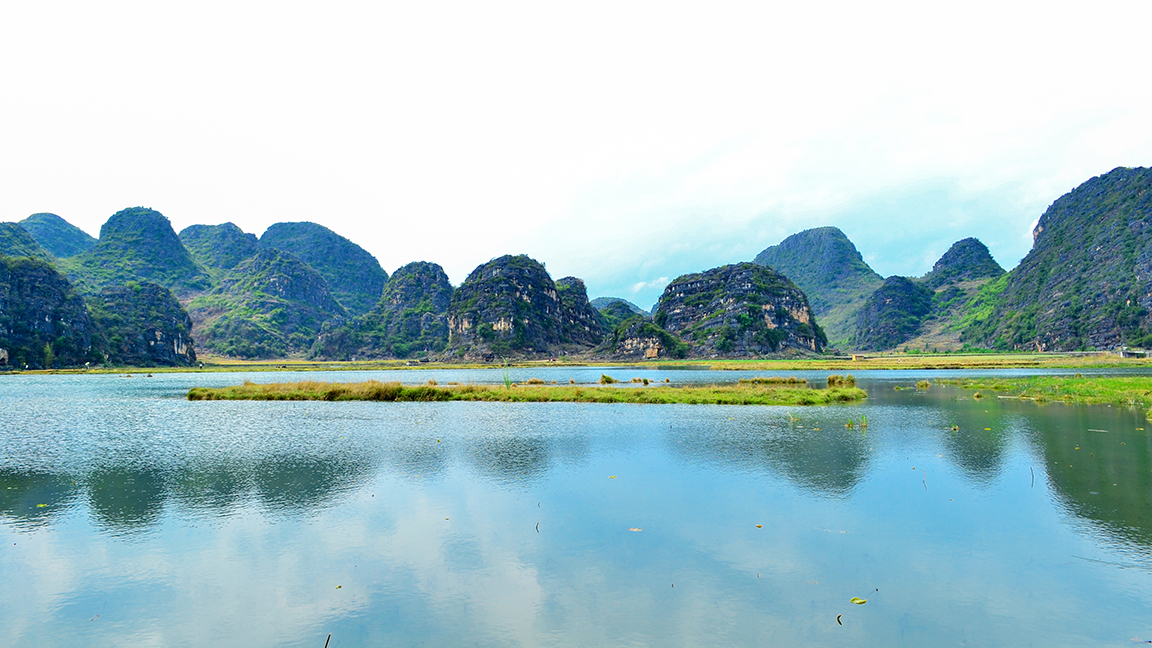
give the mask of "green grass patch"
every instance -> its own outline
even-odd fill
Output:
[[[295,400],[411,402],[451,401],[528,402],[578,402],[601,403],[773,405],[815,405],[862,400],[866,397],[864,390],[852,387],[817,390],[800,387],[765,384],[748,384],[705,386],[673,386],[625,388],[566,385],[516,385],[508,387],[500,385],[406,385],[396,382],[369,381],[353,383],[331,383],[312,381],[259,384],[246,381],[242,385],[222,388],[193,388],[187,395],[188,400]]]
[[[1040,377],[952,379],[943,379],[936,382],[974,390],[987,390],[1005,393],[1017,398],[1039,401],[1054,401],[1084,404],[1112,404],[1139,407],[1147,410],[1152,404],[1152,377],[1124,377],[1042,376]]]

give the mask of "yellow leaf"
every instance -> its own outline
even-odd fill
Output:
[[[759,524],[755,524],[756,528],[762,528],[763,525]]]
[[[867,601],[868,600],[864,599],[858,597],[854,597],[850,599],[850,602],[858,605],[862,605],[866,603]]]

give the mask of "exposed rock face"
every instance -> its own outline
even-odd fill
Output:
[[[224,277],[219,288],[210,294],[198,297],[189,304],[189,312],[196,326],[193,333],[201,349],[232,356],[248,358],[271,358],[305,354],[311,349],[323,324],[346,316],[346,311],[332,296],[322,276],[305,263],[288,253],[275,249],[265,249],[241,263]]]
[[[109,361],[114,364],[137,366],[189,366],[197,361],[191,334],[192,322],[188,314],[166,288],[155,284],[143,283],[107,288],[90,300],[93,316],[107,340]]]
[[[117,212],[102,226],[98,242],[90,249],[69,259],[62,259],[60,263],[81,290],[94,294],[100,287],[124,285],[132,281],[155,283],[167,288],[181,298],[209,289],[211,285],[209,276],[193,259],[178,238],[167,218],[160,213],[151,209],[136,207]]]
[[[820,352],[827,343],[804,294],[787,278],[765,266],[746,262],[716,268],[700,273],[681,276],[667,286],[659,301],[654,317],[655,324],[691,343],[691,354],[699,356],[756,356],[781,352],[789,348],[811,352]]]
[[[442,351],[448,342],[447,314],[453,290],[446,274],[438,264],[423,262],[413,262],[402,267],[393,274],[384,288],[381,300],[372,312],[341,325],[325,327],[313,351],[316,357],[342,360],[393,357],[397,358],[418,357]]]
[[[15,257],[25,257],[38,259],[50,262],[54,260],[20,224],[8,222],[0,222],[0,255]]]
[[[980,296],[993,308],[964,333],[965,339],[999,348],[1025,348],[1046,350],[1111,349],[1123,344],[1144,347],[1152,344],[1152,168],[1118,168],[1104,175],[1095,177],[1055,201],[1041,217],[1033,233],[1034,247],[1003,283],[996,281]]]
[[[561,324],[564,328],[563,337],[589,344],[597,344],[602,340],[607,329],[603,318],[597,309],[590,304],[584,282],[579,278],[568,276],[555,281],[556,292],[564,308]]]
[[[19,223],[46,251],[58,258],[65,258],[74,256],[91,248],[97,240],[57,215],[49,213],[38,213],[30,216]]]
[[[86,362],[99,362],[103,360],[100,335],[83,300],[73,289],[70,283],[46,262],[27,258],[0,257],[0,349],[5,350],[0,365],[22,367],[25,363],[31,368],[62,367],[82,365]]]
[[[327,282],[332,294],[351,315],[360,315],[366,313],[376,305],[380,298],[388,276],[374,257],[358,245],[323,226],[309,222],[287,222],[271,225],[258,240],[261,246],[279,249],[292,254],[314,268]]]
[[[228,222],[220,225],[192,225],[179,232],[179,238],[192,257],[206,268],[228,271],[234,268],[241,262],[255,254],[259,249],[257,237],[253,234],[244,232],[232,223]]]
[[[595,312],[588,303],[581,283],[569,282],[566,289],[567,295],[562,299],[556,285],[541,264],[524,255],[506,255],[479,266],[453,294],[448,316],[450,352],[458,357],[473,359],[487,359],[517,355],[547,355],[588,351],[603,338],[603,330],[590,319]]]
[[[878,350],[891,349],[915,336],[921,325],[922,319],[931,312],[933,305],[933,291],[906,277],[893,276],[886,279],[883,285],[872,294],[857,315],[857,331],[854,348],[860,350]]]
[[[870,294],[880,286],[884,279],[868,266],[855,246],[842,231],[835,227],[821,227],[803,231],[788,237],[778,245],[769,247],[756,256],[754,263],[768,266],[788,277],[808,296],[812,307],[834,345],[843,344],[855,335],[856,313]]]
[[[625,360],[641,360],[663,358],[685,358],[688,352],[689,345],[643,317],[637,315],[617,325],[608,339],[597,350],[597,355],[606,354],[614,359]]]
[[[922,281],[928,288],[935,289],[949,283],[994,278],[1004,274],[1003,268],[993,259],[985,245],[976,238],[965,238],[953,244],[950,248],[934,265],[932,270],[923,277]]]
[[[638,315],[646,318],[649,314],[630,302],[617,298],[597,298],[590,303],[599,311],[601,317],[605,323],[605,327],[614,331],[618,325]]]

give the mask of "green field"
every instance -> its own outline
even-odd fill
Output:
[[[1087,377],[1077,376],[1051,376],[1007,378],[939,379],[937,383],[958,386],[965,389],[993,391],[1005,396],[1042,402],[1047,401],[1088,404],[1111,404],[1138,407],[1145,409],[1152,407],[1152,377]],[[1146,414],[1152,418],[1152,409]]]

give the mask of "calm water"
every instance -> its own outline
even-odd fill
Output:
[[[866,403],[816,408],[463,403],[436,404],[188,402],[181,397],[193,385],[310,378],[501,382],[500,370],[337,374],[163,374],[143,376],[5,376],[0,382],[0,646],[263,645],[332,646],[1125,646],[1152,639],[1152,445],[1142,413],[1122,408],[1045,405],[990,398],[974,401],[969,392],[935,386],[927,392],[893,390],[922,378],[960,372],[857,372],[870,397]],[[512,372],[511,378],[593,382],[603,372],[683,383],[734,380],[742,373],[558,369]],[[865,415],[867,433],[844,425]],[[828,373],[791,372],[819,380]]]

